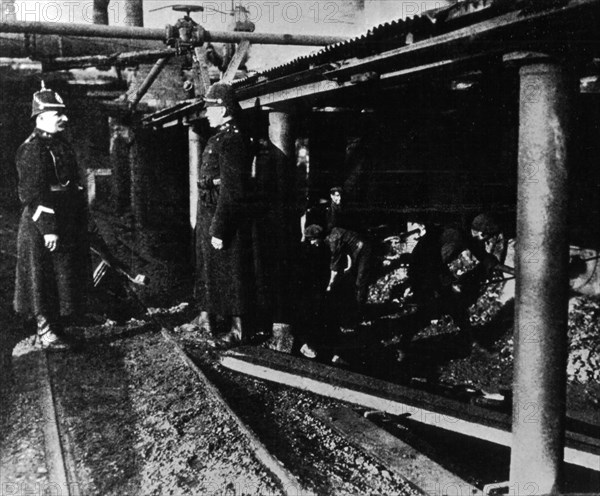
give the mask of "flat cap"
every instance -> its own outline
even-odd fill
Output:
[[[483,213],[476,216],[473,220],[471,224],[471,228],[476,231],[482,232],[484,235],[488,235],[492,236],[497,234],[501,231],[500,227],[497,222],[491,214]]]
[[[323,229],[320,225],[312,224],[305,228],[304,233],[305,238],[310,240],[311,239],[319,239],[323,238]]]

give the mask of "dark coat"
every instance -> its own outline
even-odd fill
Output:
[[[230,121],[222,126],[214,136],[209,139],[203,153],[199,173],[199,196],[196,231],[196,293],[201,309],[222,316],[247,314],[252,308],[255,291],[254,284],[254,276],[251,215],[248,210],[248,189],[251,170],[251,157],[249,143],[234,123]],[[223,240],[225,247],[221,250],[217,250],[210,245],[212,236]]]
[[[455,324],[464,329],[469,327],[469,313],[468,308],[478,299],[482,278],[482,271],[485,267],[485,262],[480,264],[459,278],[450,268],[449,264],[457,260],[462,252],[468,249],[477,257],[475,253],[472,240],[460,230],[452,227],[428,226],[426,233],[419,241],[412,252],[408,275],[421,320],[420,325],[426,325],[430,320],[446,314],[452,316]],[[484,254],[480,254],[479,263],[485,258]]]
[[[20,221],[17,243],[18,259],[17,263],[14,304],[15,312],[29,316],[42,315],[51,320],[61,315],[68,315],[81,310],[90,281],[89,249],[87,231],[88,220],[86,203],[83,189],[80,185],[75,155],[70,145],[59,136],[47,134],[37,129],[17,150],[16,163],[18,175],[18,195],[24,207]],[[45,247],[43,235],[54,234],[59,236],[58,247],[53,253]]]
[[[346,229],[350,229],[350,225],[347,221],[343,206],[331,202],[326,211],[326,233],[329,234],[333,228],[337,227]]]
[[[368,293],[368,287],[371,281],[373,274],[373,263],[371,242],[362,239],[356,232],[337,227],[334,227],[329,235],[327,236],[326,241],[329,246],[331,253],[330,270],[341,273],[345,270],[348,255],[352,261],[351,272],[355,280],[357,302],[361,305],[366,304]]]
[[[411,254],[411,260],[408,271],[408,276],[417,302],[422,304],[449,292],[454,279],[447,264],[457,257],[467,246],[467,242],[462,232],[452,227],[431,226],[427,227],[426,233],[418,242]]]
[[[266,308],[273,321],[279,323],[290,323],[298,310],[295,306],[298,294],[298,270],[299,242],[301,237],[300,220],[300,212],[296,203],[296,172],[294,162],[268,140],[259,140],[257,144],[256,173],[256,182],[258,203],[256,227],[258,238],[256,245],[257,274],[261,292],[265,294]]]

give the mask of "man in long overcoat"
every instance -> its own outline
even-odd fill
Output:
[[[209,139],[203,152],[199,173],[199,198],[196,229],[196,294],[202,311],[199,320],[200,327],[209,327],[209,319],[217,315],[231,320],[231,331],[217,343],[225,347],[237,344],[247,337],[246,320],[253,308],[254,281],[253,250],[251,236],[251,224],[247,207],[248,190],[251,171],[251,161],[250,144],[236,123],[234,116],[238,107],[230,84],[216,83],[209,90],[205,98],[206,114],[211,126],[217,129],[216,133]]]
[[[23,208],[19,226],[17,245],[18,258],[16,272],[14,307],[16,312],[25,316],[36,318],[38,337],[43,347],[64,348],[64,343],[61,339],[61,318],[73,315],[82,309],[89,280],[89,256],[87,207],[83,190],[80,184],[75,154],[67,141],[61,136],[68,120],[65,114],[65,105],[57,93],[42,86],[42,90],[33,94],[32,115],[36,122],[36,129],[19,148],[16,157],[16,164],[18,175],[18,192]]]

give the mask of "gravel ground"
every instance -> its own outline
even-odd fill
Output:
[[[37,378],[38,361],[35,355],[36,351],[26,342],[19,344],[13,355],[13,361],[15,382],[12,388],[4,387],[0,400],[1,409],[0,426],[0,486],[2,493],[11,491],[15,494],[22,494],[29,490],[32,494],[41,494],[39,487],[46,487],[49,481],[45,458],[44,429],[44,420],[41,404],[41,395],[40,384]]]
[[[86,342],[68,352],[51,354],[49,361],[62,429],[66,436],[77,474],[77,488],[81,495],[233,494],[238,495],[283,494],[278,482],[257,460],[245,437],[207,391],[203,385],[154,328],[138,321],[125,327],[71,329],[71,335],[81,330]],[[313,418],[312,410],[340,404],[287,388],[277,387],[224,371],[215,363],[213,353],[204,353],[199,360],[235,410],[282,463],[298,477],[305,488],[318,494],[416,494],[409,484],[355,449]],[[46,483],[43,447],[42,418],[26,416],[17,420],[22,414],[39,411],[39,399],[26,391],[19,394],[24,402],[12,402],[5,446],[13,455],[3,452],[3,472],[13,474],[8,480]],[[34,366],[25,374],[18,367],[18,376],[38,383]],[[186,341],[196,343],[196,354],[203,345],[196,335],[187,335]],[[35,455],[27,446],[37,440]],[[28,357],[41,352],[30,347]]]
[[[74,446],[74,456],[81,473],[88,475],[84,481],[89,494],[109,495],[140,494],[148,495],[221,493],[234,488],[236,494],[279,494],[276,481],[258,463],[233,421],[224,414],[195,376],[154,329],[147,328],[147,332],[91,347],[88,343],[78,352],[54,355],[52,362],[57,391]]]
[[[7,491],[12,490],[24,492],[25,490],[38,491],[48,483],[48,474],[45,462],[43,422],[43,413],[39,407],[40,385],[37,379],[37,360],[32,346],[24,340],[17,345],[12,353],[12,372],[6,365],[13,347],[23,335],[22,325],[11,311],[14,280],[16,241],[16,224],[18,220],[18,212],[0,210],[0,307],[0,488]]]
[[[177,335],[208,376],[219,388],[233,409],[259,437],[270,451],[296,475],[307,489],[319,494],[386,494],[391,495],[418,494],[404,479],[395,475],[350,445],[346,441],[316,420],[312,413],[317,409],[339,407],[342,403],[291,388],[254,379],[220,367],[214,356],[193,331],[179,329]]]

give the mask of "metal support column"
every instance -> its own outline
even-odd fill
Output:
[[[515,494],[553,494],[560,489],[564,450],[568,298],[568,238],[567,215],[568,201],[567,166],[571,101],[576,89],[568,69],[550,59],[536,54],[519,54],[514,57],[521,60],[520,77],[520,101],[517,226],[518,249],[516,263],[515,356],[514,370],[512,448],[510,470],[511,487]]]
[[[259,175],[270,175],[273,179],[267,182],[274,191],[266,191],[267,196],[271,201],[270,230],[268,234],[270,254],[273,259],[272,276],[273,294],[273,335],[275,349],[290,353],[293,340],[290,327],[292,310],[290,306],[294,291],[293,283],[296,279],[294,271],[297,247],[300,237],[299,220],[296,214],[294,185],[295,181],[295,148],[294,117],[291,112],[269,112],[269,121],[270,159],[267,166],[272,170],[265,171],[256,170]]]
[[[195,229],[196,223],[196,218],[198,199],[198,174],[200,166],[203,149],[201,136],[197,131],[194,126],[188,126],[188,133],[189,165],[189,203],[190,225],[193,231]]]

